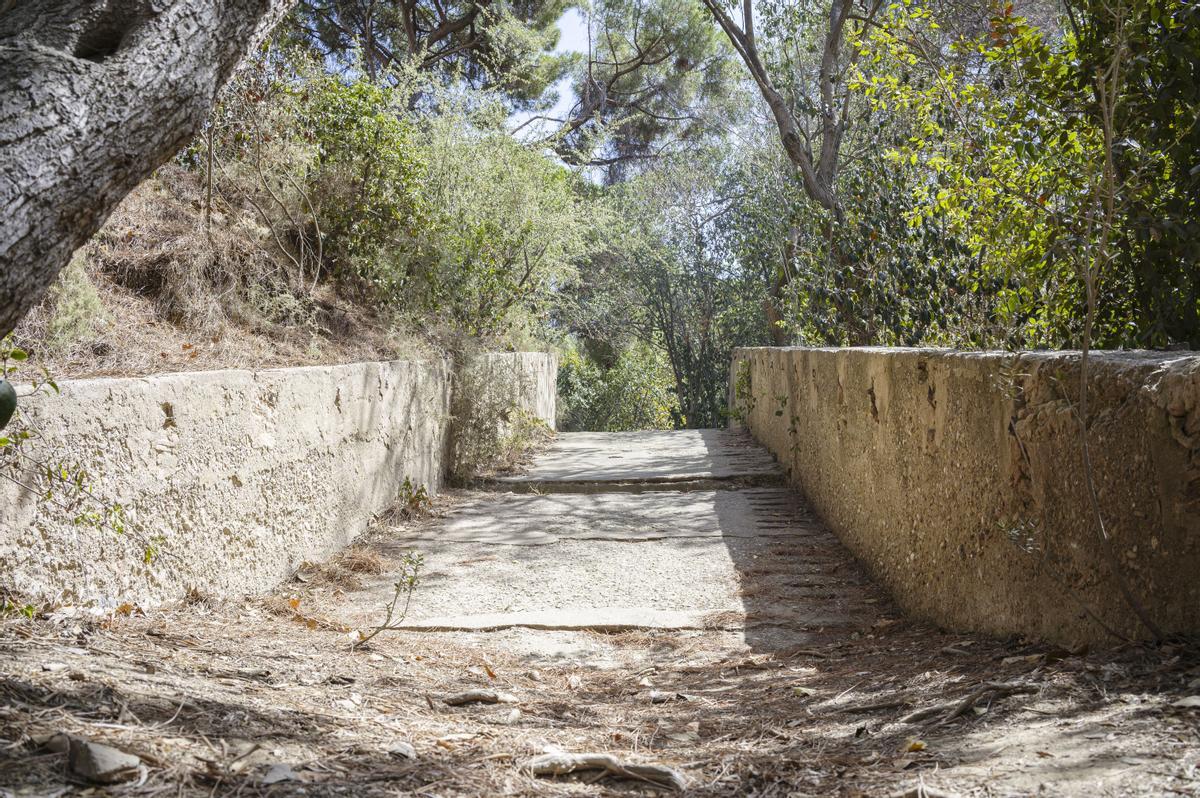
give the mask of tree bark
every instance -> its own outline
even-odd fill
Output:
[[[6,334],[41,297],[76,249],[88,240],[128,192],[187,144],[200,129],[220,89],[243,56],[279,18],[291,0],[0,0],[0,335]]]

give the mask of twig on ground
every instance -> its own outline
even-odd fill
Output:
[[[940,715],[944,716],[937,722],[941,725],[959,717],[971,709],[982,700],[990,701],[1010,695],[1032,693],[1038,691],[1035,685],[989,682],[980,686],[959,701],[931,706],[913,712],[900,719],[899,723],[914,723]]]
[[[505,703],[519,703],[519,699],[509,694],[485,689],[475,689],[444,696],[441,700],[449,706],[461,706],[474,703],[492,704]]]
[[[599,770],[602,774],[641,781],[665,789],[681,791],[686,790],[686,782],[682,775],[673,769],[661,765],[625,763],[611,755],[602,753],[585,753],[573,754],[564,752],[545,754],[530,760],[525,767],[536,776],[559,776],[579,772]]]

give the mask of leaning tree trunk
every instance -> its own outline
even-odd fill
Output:
[[[5,335],[40,298],[75,250],[95,233],[124,196],[190,141],[202,125],[220,89],[242,57],[270,28],[291,0],[0,0],[0,336]]]

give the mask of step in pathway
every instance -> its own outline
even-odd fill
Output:
[[[514,628],[567,631],[721,630],[742,635],[752,648],[800,644],[811,629],[851,626],[874,611],[862,581],[834,537],[808,511],[773,458],[746,435],[717,429],[679,432],[563,433],[524,473],[503,477],[470,494],[447,518],[401,531],[389,544],[393,553],[414,549],[425,556],[424,579],[406,622],[411,629],[490,631]]]

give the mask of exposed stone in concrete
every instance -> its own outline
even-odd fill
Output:
[[[501,485],[530,487],[536,490],[581,489],[594,484],[603,489],[611,488],[613,483],[627,484],[633,489],[662,485],[672,489],[688,483],[721,482],[748,482],[752,484],[776,484],[782,477],[782,471],[773,458],[744,434],[721,430],[689,430],[610,433],[564,433],[559,435],[550,450],[524,474],[497,479]]]
[[[1089,505],[1078,421],[1079,362],[1078,353],[958,353],[944,350],[810,349],[739,349],[732,370],[733,399],[754,435],[778,455],[813,508],[910,613],[954,628],[997,634],[1021,633],[1065,642],[1112,640],[1085,612],[1125,635],[1146,635],[1123,598],[1101,545],[1096,518]],[[1191,353],[1096,353],[1091,361],[1089,398],[1090,448],[1103,516],[1121,570],[1133,591],[1167,633],[1200,633],[1200,414],[1200,357]]]

